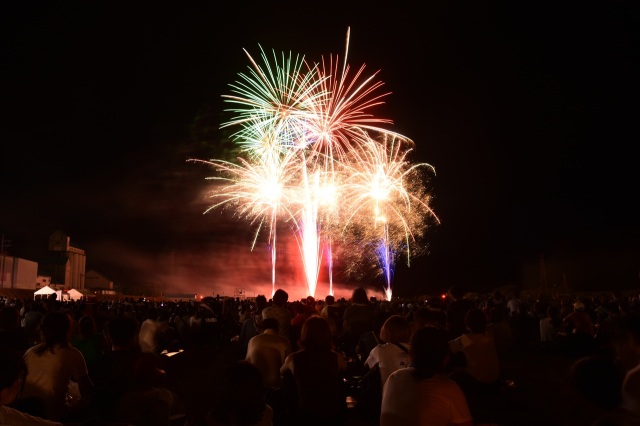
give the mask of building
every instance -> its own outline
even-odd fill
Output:
[[[51,283],[55,286],[62,286],[66,289],[85,289],[85,281],[86,257],[84,249],[72,246],[70,241],[70,237],[61,231],[56,231],[49,237],[49,250],[50,254],[46,260],[41,263],[41,271],[40,275],[51,277]]]
[[[95,292],[99,292],[102,294],[115,294],[114,287],[114,283],[109,279],[95,270],[88,270],[85,276],[85,288]]]
[[[33,261],[2,254],[0,257],[0,289],[24,289],[35,290],[38,274],[38,263]]]

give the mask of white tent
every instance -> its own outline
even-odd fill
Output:
[[[67,294],[69,299],[75,301],[75,300],[79,300],[84,297],[85,297],[85,294],[75,289],[71,289],[66,292],[66,293]]]
[[[41,296],[43,298],[47,298],[52,294],[57,294],[57,300],[62,301],[62,291],[60,290],[56,290],[48,286],[45,286],[41,288],[34,292],[34,301],[37,296]]]

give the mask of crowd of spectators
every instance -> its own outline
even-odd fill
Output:
[[[510,361],[525,353],[538,352],[572,360],[571,382],[576,394],[590,405],[590,425],[637,425],[640,418],[640,303],[637,296],[622,297],[619,293],[602,293],[592,296],[504,293],[498,290],[482,296],[454,285],[445,298],[414,297],[387,301],[369,298],[363,286],[355,289],[350,299],[309,297],[291,302],[285,289],[278,289],[269,300],[264,294],[252,299],[216,297],[185,301],[151,300],[59,301],[54,298],[34,300],[0,298],[0,336],[2,367],[0,378],[0,424],[17,425],[248,425],[350,424],[358,414],[358,379],[377,364],[380,368],[382,394],[378,412],[358,419],[359,424],[471,425],[499,423],[499,414],[487,410],[486,399],[497,396],[509,385],[506,371]],[[193,418],[166,379],[167,358],[176,352],[234,346],[238,356],[223,378],[225,391],[212,405],[206,418]],[[606,380],[608,387],[594,387],[591,379]]]

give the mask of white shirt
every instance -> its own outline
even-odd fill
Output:
[[[421,425],[438,426],[449,426],[453,424],[469,423],[473,420],[465,397],[459,386],[450,379],[443,375],[438,375],[418,382],[413,376],[415,370],[413,366],[395,371],[390,375],[383,389],[383,394],[380,426],[417,426]]]
[[[379,363],[381,379],[381,383],[383,387],[390,374],[399,369],[408,367],[410,363],[410,357],[408,353],[404,351],[396,345],[391,343],[383,343],[385,344],[380,344],[373,348],[365,362],[365,363],[370,369],[377,363]],[[408,351],[411,346],[407,343],[401,343]]]
[[[281,384],[281,378],[280,369],[286,358],[292,350],[290,341],[284,337],[277,334],[272,330],[269,329],[260,334],[251,338],[248,343],[246,360],[257,366],[261,372],[265,386],[276,387]]]
[[[21,398],[34,397],[40,398],[44,402],[46,418],[58,419],[65,415],[69,408],[66,398],[69,391],[69,384],[70,380],[78,382],[82,378],[88,375],[85,359],[80,351],[73,347],[62,347],[56,346],[53,353],[47,348],[42,355],[36,354],[35,349],[40,345],[36,345],[26,351],[24,358],[28,369],[28,373]]]

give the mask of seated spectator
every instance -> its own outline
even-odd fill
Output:
[[[111,349],[105,335],[97,331],[97,326],[96,322],[92,316],[84,315],[78,322],[78,330],[76,334],[71,340],[71,344],[80,351],[83,355],[89,371],[91,373],[94,363],[107,352]]]
[[[293,315],[287,304],[289,296],[287,292],[282,289],[277,289],[273,295],[272,304],[265,307],[262,311],[262,319],[270,318],[274,318],[278,320],[280,324],[279,330],[279,334],[287,339],[291,339],[291,322]],[[292,341],[292,346],[295,346],[296,342]]]
[[[142,352],[138,344],[138,333],[137,322],[133,317],[121,316],[110,320],[106,326],[113,349],[97,361],[94,376],[96,399],[95,410],[99,416],[110,421],[127,422],[138,425],[167,424],[169,418],[179,405],[179,401],[167,387],[165,371],[160,368],[158,358],[154,354]]]
[[[464,288],[459,285],[453,285],[449,290],[449,295],[450,301],[446,308],[446,328],[450,340],[457,338],[466,332],[465,317],[468,311],[477,307],[474,302],[464,297],[465,293]]]
[[[628,317],[624,325],[624,330],[628,351],[630,368],[625,371],[621,390],[622,402],[622,407],[637,418],[640,418],[640,316],[636,314]]]
[[[564,328],[560,316],[560,311],[558,307],[554,305],[548,305],[546,317],[540,320],[540,338],[541,342],[550,342],[554,341],[557,337],[559,333],[563,332]]]
[[[410,338],[410,326],[407,320],[401,315],[392,315],[386,320],[381,329],[380,336],[383,342],[372,349],[365,362],[368,368],[372,368],[375,364],[379,364],[381,376],[382,387],[390,374],[401,368],[405,368],[409,365],[410,359],[409,352],[410,346],[409,342]]]
[[[152,306],[148,308],[146,318],[140,326],[139,335],[139,340],[140,348],[143,352],[159,354],[165,349],[169,349],[176,340],[178,336],[176,331],[168,325],[168,322],[162,320],[156,307]]]
[[[582,301],[578,300],[573,305],[573,311],[566,315],[563,319],[563,327],[567,330],[566,347],[569,355],[577,358],[590,355],[595,351],[595,328],[592,321],[590,313],[586,311],[586,306]]]
[[[352,293],[351,304],[345,308],[343,319],[343,333],[340,337],[339,341],[342,352],[346,354],[349,358],[356,358],[356,350],[357,344],[361,336],[365,333],[373,330],[374,307],[369,300],[365,287],[357,287]]]
[[[27,414],[8,406],[15,402],[19,397],[27,374],[27,368],[21,352],[12,347],[6,346],[0,347],[0,376],[0,424],[11,426],[62,426],[62,423],[47,420],[42,418]]]
[[[25,331],[30,346],[40,343],[41,336],[40,331],[40,325],[46,311],[45,307],[41,301],[29,301],[23,308],[23,313],[21,313],[22,319],[21,324]]]
[[[246,320],[242,323],[240,332],[238,339],[242,356],[246,356],[248,343],[251,338],[259,334],[261,329],[262,315],[262,311],[267,305],[267,301],[265,295],[258,295],[255,299],[255,306]]]
[[[488,314],[489,322],[486,327],[486,331],[492,334],[496,345],[496,349],[500,360],[505,360],[512,354],[513,346],[513,338],[511,326],[509,320],[509,313],[507,308],[503,306],[495,306],[489,309]]]
[[[265,392],[260,371],[256,366],[246,361],[238,361],[227,370],[223,386],[223,391],[206,417],[206,426],[271,426],[273,417],[272,408],[264,402]]]
[[[33,414],[52,420],[60,421],[64,419],[72,418],[85,410],[90,400],[93,389],[93,385],[88,373],[86,363],[82,354],[79,350],[71,346],[69,340],[71,323],[71,319],[67,313],[60,311],[53,311],[47,313],[43,318],[40,329],[43,342],[28,349],[24,356],[28,371],[24,389],[20,401],[21,406]],[[70,389],[70,381],[77,383],[79,391],[79,400],[73,402],[68,396]]]
[[[440,328],[446,328],[446,315],[444,311],[440,309],[435,309],[429,306],[425,306],[419,308],[415,313],[411,322],[411,335],[421,328],[428,326]]]
[[[388,311],[376,311],[373,318],[373,330],[366,332],[361,335],[356,348],[356,355],[359,363],[365,364],[364,363],[373,349],[380,344],[385,343],[380,336],[380,332],[385,322],[392,314]]]
[[[246,360],[257,366],[261,373],[263,378],[263,382],[266,388],[276,388],[281,386],[281,380],[280,369],[283,364],[285,359],[291,352],[291,342],[284,337],[278,334],[279,324],[278,320],[274,318],[267,318],[263,320],[261,325],[263,329],[260,334],[249,339]]]
[[[0,341],[4,344],[12,347],[22,354],[31,346],[24,328],[21,327],[21,321],[19,311],[15,306],[4,305],[0,310]]]
[[[411,361],[410,367],[397,370],[389,376],[384,388],[383,394],[380,426],[416,426],[420,425],[441,426],[472,426],[473,422],[464,394],[458,385],[446,376],[444,372],[449,352],[447,341],[448,336],[444,329],[432,327],[425,327],[416,331],[411,338]]]
[[[602,355],[591,355],[579,359],[571,365],[569,377],[572,393],[567,405],[569,409],[573,409],[572,403],[575,407],[575,412],[579,416],[576,420],[576,424],[587,424],[592,426],[603,425],[612,425],[621,426],[638,424],[638,418],[621,408],[621,394],[622,376],[619,369],[612,358]]]
[[[500,364],[493,335],[485,330],[487,321],[484,312],[478,309],[472,309],[467,314],[465,320],[468,332],[449,342],[450,351],[453,355],[460,354],[459,363],[452,370],[449,377],[458,383],[464,392],[468,402],[474,412],[474,408],[482,405],[481,400],[485,395],[498,393],[499,387],[499,381],[501,374]]]
[[[303,325],[299,345],[301,349],[289,355],[286,359],[281,369],[284,381],[293,381],[296,403],[291,409],[291,419],[294,424],[315,425],[344,424],[346,411],[345,395],[342,380],[347,366],[343,356],[333,350],[333,338],[329,324],[324,318],[315,315],[308,318]]]

